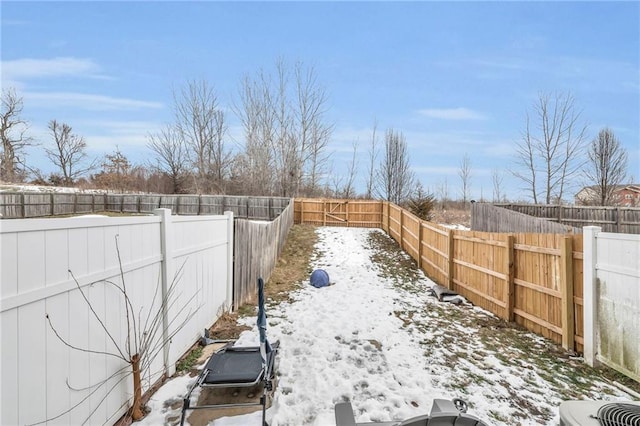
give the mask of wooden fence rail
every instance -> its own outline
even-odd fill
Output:
[[[551,339],[568,349],[583,351],[582,234],[501,233],[455,230],[422,220],[394,204],[379,201],[323,200],[296,199],[294,215],[296,223],[338,226],[377,227],[386,231],[432,280],[457,292],[475,304],[508,321],[513,321],[536,333]]]
[[[184,215],[215,215],[222,214],[226,211],[232,211],[236,218],[263,220],[274,220],[288,205],[291,199],[276,197],[224,196],[214,195],[172,195],[150,194],[119,194],[105,193],[101,194],[75,193],[5,192],[0,194],[0,215],[3,219],[16,218],[27,218],[88,213],[113,212],[130,213],[150,213],[157,208],[170,208],[173,214]]]

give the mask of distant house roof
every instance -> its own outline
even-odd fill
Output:
[[[640,184],[634,184],[630,184],[616,185],[613,191],[617,192],[625,189],[631,191],[640,193]],[[580,193],[584,192],[588,193],[597,191],[600,187],[596,185],[592,185],[590,186],[586,186],[580,189],[576,195],[577,197]]]
[[[584,203],[595,201],[598,197],[599,191],[598,193],[599,188],[597,185],[593,185],[584,187],[579,191],[574,196],[577,201]],[[613,194],[618,198],[622,198],[623,195],[626,191],[626,197],[630,196],[628,192],[635,193],[639,195],[631,198],[640,198],[640,184],[636,184],[632,184],[616,185],[613,190]],[[631,205],[627,202],[623,202],[622,205]]]

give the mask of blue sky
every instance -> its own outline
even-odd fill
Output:
[[[66,123],[87,140],[92,156],[113,152],[116,146],[135,163],[149,158],[146,135],[171,121],[172,90],[192,79],[205,79],[215,87],[222,105],[228,109],[237,96],[241,76],[272,68],[279,57],[292,64],[297,61],[313,67],[330,100],[327,118],[335,127],[330,147],[335,174],[345,173],[354,141],[359,141],[359,190],[363,191],[372,123],[377,119],[379,132],[391,127],[405,134],[415,175],[431,191],[446,180],[451,197],[459,198],[461,185],[458,173],[465,152],[470,156],[472,197],[492,198],[492,170],[504,172],[503,189],[512,200],[526,200],[521,184],[507,172],[513,167],[515,146],[525,125],[525,116],[540,92],[571,91],[589,127],[590,140],[603,126],[610,126],[629,152],[629,172],[640,181],[640,2],[110,2],[1,2],[2,87],[15,87],[24,100],[24,117],[31,122],[31,133],[43,144],[52,142],[46,128],[52,118]],[[45,170],[49,168],[40,148],[29,152],[28,162]],[[229,113],[231,135],[242,140],[237,120]]]

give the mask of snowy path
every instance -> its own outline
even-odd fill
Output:
[[[399,259],[373,263],[372,259],[377,253],[374,240],[388,238],[376,230],[347,228],[318,228],[318,240],[313,267],[326,269],[335,285],[317,290],[307,284],[291,295],[293,302],[267,307],[270,341],[281,340],[279,378],[272,407],[266,412],[270,426],[335,425],[333,408],[335,403],[350,400],[353,405],[357,422],[399,420],[429,412],[433,398],[463,398],[469,402],[469,412],[496,425],[554,425],[558,423],[557,407],[572,387],[584,398],[605,399],[630,399],[628,395],[605,383],[576,374],[572,366],[581,362],[544,355],[549,352],[548,342],[532,334],[516,331],[519,344],[511,344],[512,336],[497,332],[500,322],[490,314],[469,305],[457,306],[439,303],[426,292],[433,283],[417,270],[408,275],[397,274],[392,270]],[[259,416],[253,415],[224,418],[213,422],[217,426],[259,424]],[[254,329],[242,334],[238,345],[254,345],[258,341],[254,317],[243,320]]]

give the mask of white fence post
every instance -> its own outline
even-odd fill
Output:
[[[597,301],[597,276],[596,272],[597,248],[597,235],[601,231],[601,227],[593,226],[583,227],[583,308],[584,330],[584,358],[586,363],[591,366],[596,365],[597,338],[596,329],[598,320]]]
[[[170,346],[168,324],[168,306],[167,295],[169,283],[171,282],[175,272],[173,261],[173,250],[172,243],[173,239],[172,230],[172,222],[171,209],[163,208],[153,210],[154,214],[160,216],[161,220],[160,227],[160,238],[162,258],[161,273],[161,282],[162,324],[163,330],[162,334],[163,348],[163,363],[166,375],[169,377],[173,375],[175,371],[175,365],[171,364],[169,357],[170,352],[169,347]]]
[[[225,211],[224,213],[227,218],[227,280],[226,303],[226,307],[229,311],[233,311],[233,288],[234,266],[234,215],[232,211]]]

